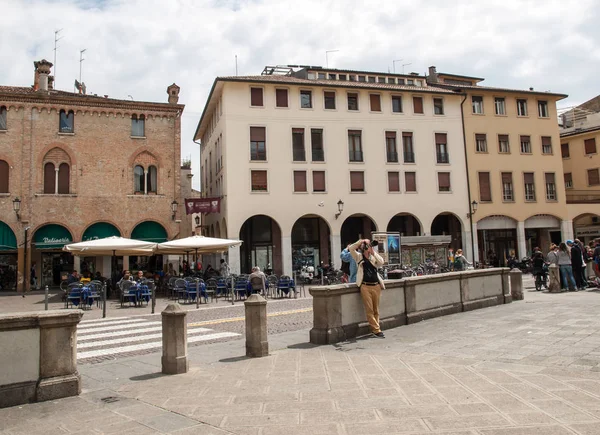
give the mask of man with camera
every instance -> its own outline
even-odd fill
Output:
[[[383,279],[378,275],[377,268],[383,266],[384,262],[380,255],[373,250],[373,246],[378,246],[376,241],[372,243],[369,239],[363,239],[356,242],[349,247],[349,251],[356,262],[358,267],[357,272],[356,283],[359,287],[366,313],[367,318],[373,335],[378,338],[385,338],[379,324],[379,303],[381,291],[384,287]]]

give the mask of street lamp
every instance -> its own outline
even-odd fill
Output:
[[[478,202],[475,200],[473,200],[470,205],[471,210],[468,216],[470,218],[475,214],[478,208]]]
[[[196,226],[200,226],[200,217],[197,215],[195,218],[195,220]]]
[[[173,200],[172,204],[171,202],[172,216],[172,220],[175,220],[177,210],[178,206],[178,202],[175,200]]]
[[[20,220],[20,215],[21,201],[17,196],[13,201],[13,209],[15,212],[18,220]]]
[[[344,202],[340,199],[337,203],[338,209],[338,213],[335,214],[335,219],[338,219],[342,212],[343,212]]]

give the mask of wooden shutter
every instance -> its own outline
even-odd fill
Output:
[[[294,192],[306,192],[307,188],[306,171],[294,171]]]
[[[58,194],[69,194],[70,174],[70,167],[67,163],[63,163],[59,165],[58,182]]]
[[[562,143],[561,146],[561,154],[562,158],[566,158],[570,157],[569,147],[569,143]]]
[[[250,127],[250,140],[253,142],[265,142],[266,134],[266,128],[264,127]]]
[[[388,186],[389,192],[399,192],[400,190],[399,172],[388,172]]]
[[[481,172],[478,174],[479,176],[480,201],[491,201],[491,195],[490,176],[490,172]]]
[[[381,110],[381,98],[379,94],[370,94],[370,101],[371,111],[375,111],[380,112]]]
[[[476,141],[486,141],[486,134],[476,134]]]
[[[564,180],[565,184],[571,184],[572,187],[572,173],[565,173],[564,176]]]
[[[396,132],[390,131],[386,131],[385,134],[386,139],[396,139]]]
[[[405,188],[406,192],[416,192],[416,173],[414,172],[405,172]]]
[[[585,153],[586,154],[595,154],[596,152],[596,143],[595,138],[590,138],[592,139],[587,139],[584,141]]]
[[[447,135],[444,133],[435,133],[435,138],[436,144],[447,144]]]
[[[502,178],[502,183],[508,183],[512,184],[512,173],[508,172],[503,172],[501,176]]]
[[[318,192],[324,192],[325,190],[325,171],[313,171],[313,191]]]
[[[251,175],[252,181],[252,190],[265,191],[267,190],[267,172],[265,171],[252,171]]]
[[[413,97],[413,103],[414,113],[418,113],[420,114],[424,113],[423,108],[423,101],[422,97]]]
[[[499,142],[504,142],[508,143],[509,139],[508,135],[504,134],[499,134],[498,136]]]
[[[261,88],[253,88],[255,87],[251,88],[251,105],[254,106],[263,106],[263,89]]]
[[[600,177],[599,170],[597,169],[591,169],[587,171],[588,173],[588,184],[591,186],[600,184]]]
[[[545,173],[545,180],[546,184],[554,184],[555,182],[555,174],[553,173]]]
[[[0,193],[9,193],[9,166],[7,162],[3,160],[0,160]]]
[[[448,172],[439,172],[438,175],[438,182],[440,190],[444,189],[449,191],[450,187],[450,173]]]
[[[364,191],[364,173],[361,171],[351,171],[350,174],[351,187],[351,191]]]
[[[542,145],[545,146],[551,146],[551,137],[547,136],[542,136]]]
[[[534,182],[534,174],[532,173],[525,173],[524,176],[524,183],[527,184],[533,184]]]
[[[55,168],[54,164],[49,162],[45,164],[44,169],[44,188],[43,192],[46,194],[52,194],[56,193],[55,190]]]
[[[279,107],[288,107],[288,93],[287,89],[276,89],[276,106]]]

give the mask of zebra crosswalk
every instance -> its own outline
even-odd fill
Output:
[[[121,355],[162,348],[162,325],[160,321],[155,321],[142,318],[134,318],[121,317],[117,318],[81,321],[77,330],[77,359],[84,362],[93,358],[97,358]],[[230,332],[217,332],[209,328],[189,326],[187,343],[195,343],[239,336],[241,334]]]

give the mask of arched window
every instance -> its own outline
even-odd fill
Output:
[[[0,193],[9,193],[9,166],[7,162],[3,160],[0,160]]]
[[[0,106],[0,130],[7,130],[7,108],[4,106]]]
[[[65,163],[60,163],[57,178],[57,194],[69,194],[70,192],[69,185],[70,187],[70,168],[69,164]]]
[[[157,193],[157,168],[154,166],[149,166],[147,172],[147,192]]]
[[[59,133],[74,133],[74,112],[72,111],[67,112],[64,110],[60,110],[59,125]]]
[[[137,165],[134,169],[134,192],[137,193],[145,193],[144,170],[143,166]]]
[[[55,164],[49,162],[44,165],[44,188],[43,190],[44,194],[54,194],[56,191],[56,177]]]
[[[143,115],[132,115],[131,126],[131,136],[136,137],[145,137],[145,116]]]

